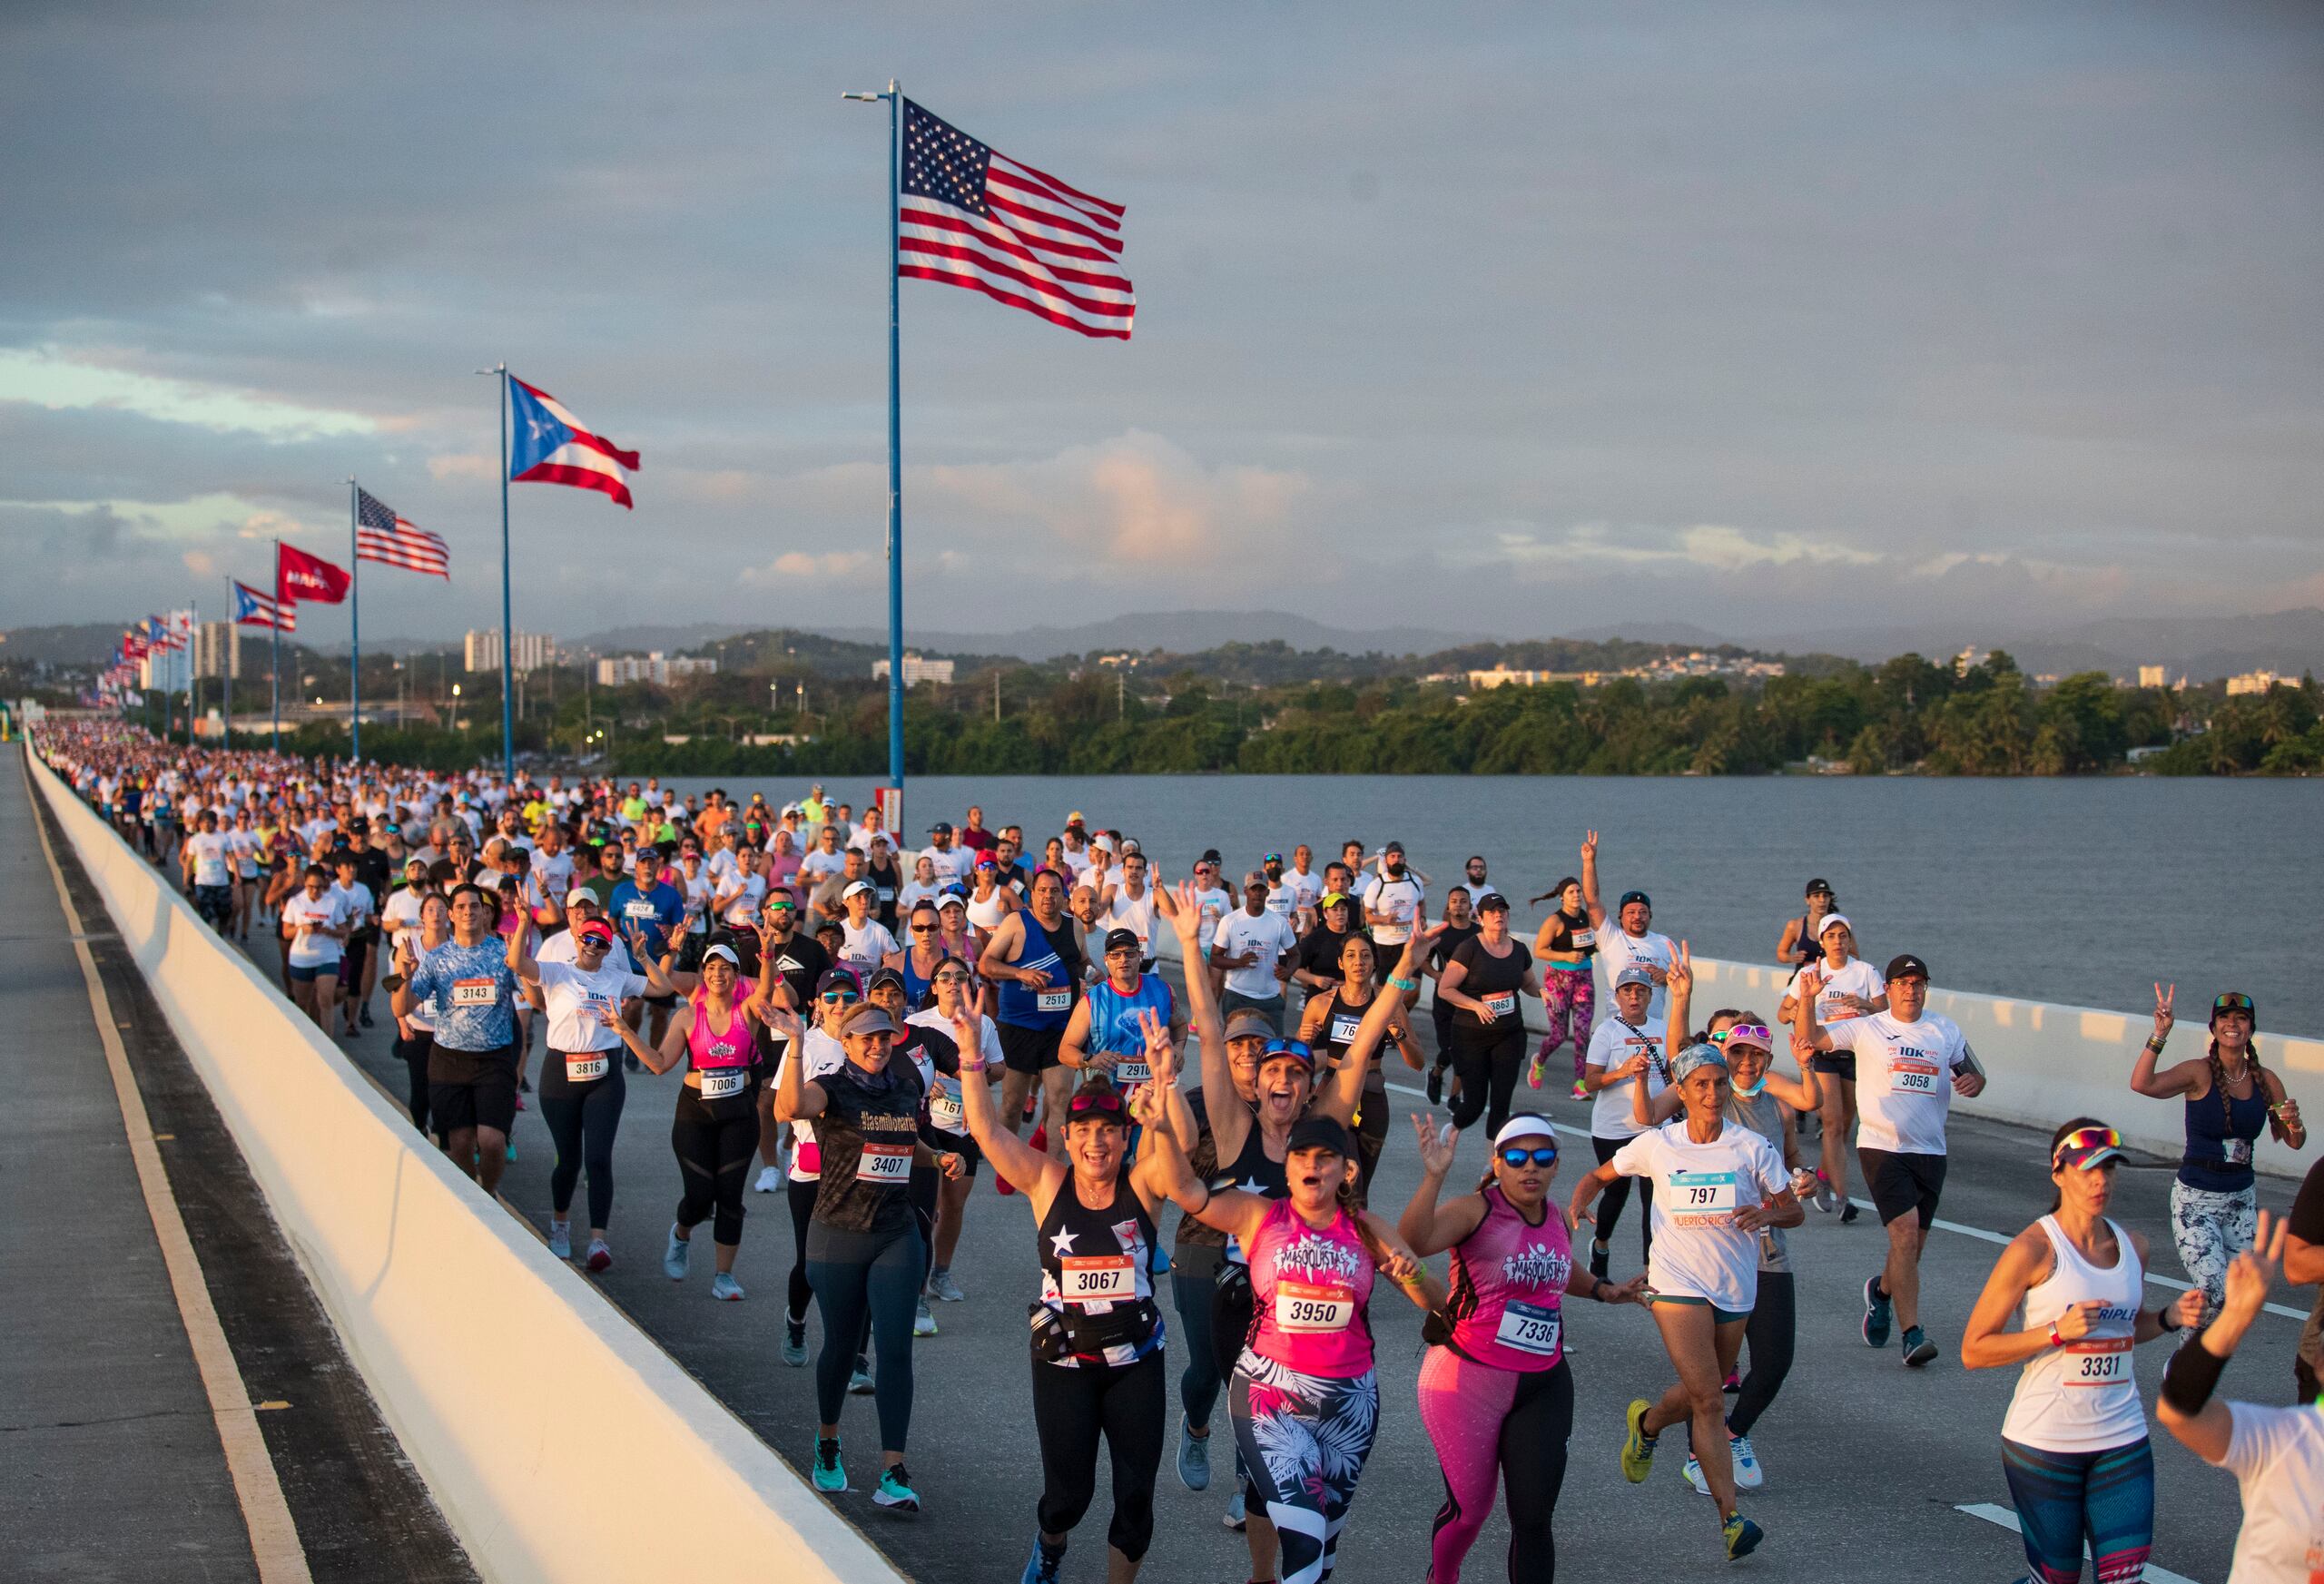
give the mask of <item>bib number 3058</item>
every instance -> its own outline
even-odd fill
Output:
[[[1274,1294],[1275,1319],[1280,1329],[1291,1333],[1338,1333],[1347,1330],[1354,1315],[1354,1294],[1346,1288],[1314,1285],[1288,1281],[1277,1281]]]

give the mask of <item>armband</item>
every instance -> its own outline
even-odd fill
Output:
[[[1420,988],[1418,979],[1404,979],[1391,977],[1387,981],[1390,987],[1401,992],[1415,992]]]
[[[2211,1396],[2227,1361],[2211,1352],[2198,1342],[2178,1348],[2167,1364],[2161,1388],[2161,1399],[2178,1412],[2190,1417],[2201,1412]]]

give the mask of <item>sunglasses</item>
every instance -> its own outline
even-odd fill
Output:
[[[1078,1117],[1086,1112],[1099,1111],[1118,1114],[1123,1109],[1123,1101],[1118,1093],[1108,1090],[1075,1094],[1068,1107],[1069,1115]]]
[[[962,984],[969,982],[970,978],[968,974],[958,971],[946,971],[935,975],[932,982],[942,983]]]
[[[1529,1164],[1543,1166],[1555,1166],[1560,1154],[1554,1146],[1531,1148],[1512,1146],[1501,1149],[1497,1153],[1501,1162],[1512,1167],[1521,1167]]]
[[[1277,1038],[1269,1039],[1262,1049],[1261,1060],[1285,1055],[1292,1056],[1312,1066],[1315,1058],[1312,1048],[1305,1040]]]
[[[915,923],[911,926],[911,932],[916,934],[926,933],[933,933],[937,928],[933,925]]]
[[[860,999],[856,992],[842,989],[820,993],[819,1000],[827,1005],[841,1005],[853,1002]]]
[[[1712,1037],[1715,1042],[1723,1043],[1730,1039],[1740,1038],[1747,1043],[1755,1043],[1766,1048],[1771,1037],[1769,1029],[1765,1025],[1738,1023]]]
[[[2058,1169],[2069,1155],[2107,1148],[2122,1149],[2122,1141],[2118,1132],[2111,1127],[2083,1127],[2071,1133],[2059,1142],[2053,1154],[2053,1169]]]
[[[2249,1014],[2254,1010],[2254,1004],[2248,995],[2231,992],[2222,994],[2214,999],[2212,1012],[2238,1011]]]

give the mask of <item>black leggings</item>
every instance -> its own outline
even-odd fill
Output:
[[[1368,1193],[1388,1139],[1392,1120],[1392,1105],[1384,1087],[1378,1089],[1366,1088],[1360,1098],[1354,1128],[1359,1170],[1356,1186],[1356,1201],[1358,1207],[1368,1207]]]
[[[1210,1330],[1215,1366],[1223,1378],[1231,1380],[1251,1329],[1255,1313],[1255,1296],[1246,1266],[1226,1264],[1221,1265],[1215,1285],[1210,1318]],[[1236,1447],[1236,1490],[1245,1484],[1239,1443]]]
[[[1795,1285],[1793,1274],[1760,1272],[1758,1276],[1757,1296],[1745,1331],[1749,1366],[1728,1417],[1728,1431],[1734,1435],[1748,1435],[1759,1415],[1772,1403],[1793,1363],[1795,1339]]]
[[[1641,1264],[1650,1255],[1651,1230],[1650,1212],[1652,1187],[1650,1178],[1619,1176],[1602,1193],[1595,1208],[1595,1240],[1610,1245],[1613,1230],[1630,1197],[1634,1181],[1640,1202]],[[1628,1140],[1591,1137],[1593,1150],[1600,1166],[1610,1162]]]
[[[1461,1092],[1448,1106],[1455,1127],[1467,1131],[1483,1114],[1489,1134],[1496,1133],[1509,1115],[1514,1089],[1523,1065],[1525,1034],[1521,1021],[1513,1016],[1496,1019],[1491,1028],[1472,1028],[1456,1025],[1453,1031],[1453,1067],[1461,1080]]]
[[[550,1181],[554,1218],[566,1220],[578,1178],[586,1164],[588,1225],[593,1230],[608,1226],[614,1190],[613,1145],[625,1100],[625,1077],[615,1050],[594,1053],[606,1058],[607,1071],[602,1077],[576,1082],[567,1078],[564,1054],[552,1051],[541,1075],[538,1097],[542,1117],[552,1135],[556,1153]]]
[[[806,1249],[812,1208],[819,1191],[819,1182],[788,1179],[785,1186],[794,1235],[794,1262],[788,1278],[786,1322],[803,1325],[813,1295],[808,1275]]]
[[[858,1353],[854,1344],[869,1322],[876,1353],[875,1399],[883,1451],[904,1451],[913,1398],[912,1330],[926,1255],[916,1218],[909,1218],[900,1231],[869,1234],[841,1231],[818,1223],[810,1227],[808,1276],[822,1318],[822,1342],[814,1367],[819,1423],[838,1424]]]
[[[427,1029],[417,1029],[413,1038],[408,1040],[399,1036],[393,1043],[394,1054],[408,1066],[408,1107],[414,1127],[424,1133],[429,1132],[429,1088],[428,1067],[434,1036]]]
[[[1195,1428],[1207,1431],[1223,1377],[1215,1352],[1211,1320],[1216,1294],[1216,1275],[1191,1276],[1175,1265],[1170,1274],[1172,1294],[1185,1339],[1186,1363],[1179,1381],[1180,1403],[1187,1424]]]
[[[681,1228],[689,1230],[714,1214],[714,1240],[728,1246],[739,1245],[743,1220],[745,1183],[757,1148],[758,1123],[754,1108],[743,1107],[743,1115],[721,1121],[708,1116],[700,1102],[682,1097],[672,1128],[672,1145],[681,1168],[683,1192],[675,1218]],[[592,1172],[593,1192],[596,1174]]]
[[[1155,1485],[1163,1449],[1167,1387],[1162,1349],[1156,1347],[1133,1365],[1068,1368],[1034,1359],[1032,1401],[1045,1484],[1037,1510],[1037,1522],[1043,1534],[1067,1534],[1078,1524],[1095,1498],[1098,1441],[1102,1433],[1110,1455],[1114,1511],[1108,1531],[1108,1544],[1134,1563],[1143,1558],[1151,1541]]]

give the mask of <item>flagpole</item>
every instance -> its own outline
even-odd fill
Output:
[[[223,728],[222,749],[230,753],[231,750],[231,713],[234,703],[232,683],[239,650],[239,624],[233,621],[234,603],[230,577],[227,631],[223,640],[226,653],[222,656],[222,672],[223,703],[222,720]]]
[[[900,382],[900,234],[901,95],[898,81],[891,79],[886,96],[891,107],[890,210],[891,242],[888,278],[890,302],[888,363],[890,509],[888,527],[889,678],[889,778],[897,793],[897,809],[901,812],[904,771],[902,623],[903,614]]]
[[[509,517],[509,408],[508,373],[504,362],[497,369],[500,377],[500,421],[501,438],[500,486],[502,500],[503,557],[502,691],[504,786],[513,782],[513,631]]]
[[[198,669],[196,651],[200,626],[197,600],[189,600],[190,622],[187,650],[188,744],[190,749],[195,746],[195,723],[198,706]]]
[[[281,581],[280,566],[280,538],[274,539],[275,577],[274,612],[270,625],[271,644],[271,668],[272,725],[272,752],[280,753],[280,637],[282,616]]]
[[[359,766],[360,761],[359,720],[359,568],[358,487],[355,477],[350,475],[350,581],[351,637],[350,687],[350,759]]]

